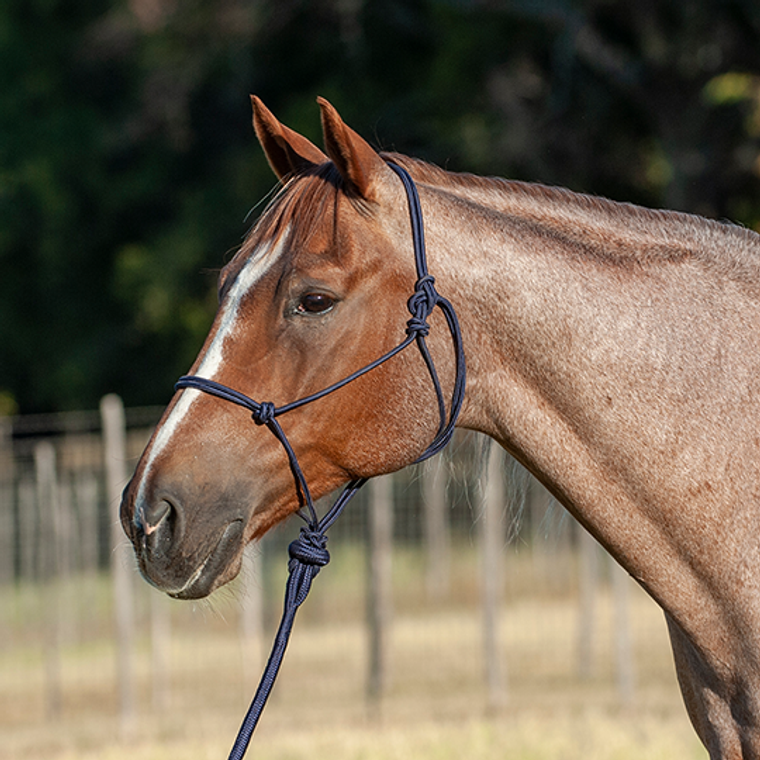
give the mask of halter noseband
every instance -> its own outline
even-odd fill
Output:
[[[308,594],[313,579],[330,558],[326,545],[326,530],[333,524],[349,501],[366,482],[367,478],[351,480],[322,519],[318,517],[305,477],[295,454],[277,419],[281,415],[327,396],[391,359],[413,343],[417,344],[428,370],[436,393],[440,423],[434,439],[416,462],[421,462],[443,449],[451,439],[464,396],[466,371],[461,331],[453,306],[435,290],[434,281],[427,268],[422,211],[416,187],[408,172],[390,161],[389,165],[402,180],[408,200],[417,275],[414,291],[407,304],[411,317],[407,323],[405,339],[381,357],[341,380],[315,393],[278,407],[270,402],[257,402],[246,395],[215,381],[197,376],[182,376],[176,384],[174,390],[191,389],[199,390],[248,409],[255,423],[269,428],[285,449],[301,500],[308,510],[305,515],[302,508],[297,512],[307,523],[301,530],[299,538],[289,545],[290,563],[283,616],[270,657],[255,696],[241,727],[228,760],[240,760],[243,756],[275,680],[286,648],[296,611]],[[456,364],[455,379],[448,416],[441,384],[425,339],[429,332],[427,320],[437,306],[444,314],[453,340]]]

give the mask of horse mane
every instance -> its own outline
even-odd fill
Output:
[[[642,266],[691,261],[760,293],[760,235],[739,225],[713,220],[682,212],[649,209],[546,185],[447,171],[427,162],[395,153],[382,153],[383,157],[406,168],[418,184],[429,187],[467,204],[476,205],[547,232],[562,242],[565,250],[605,264],[621,266]],[[252,253],[260,240],[278,236],[289,226],[296,246],[308,240],[328,218],[334,223],[337,197],[345,183],[333,163],[329,162],[289,178],[270,201],[241,246],[241,255]]]
[[[407,169],[418,183],[432,187],[468,202],[484,205],[497,212],[549,228],[554,235],[565,240],[569,249],[612,264],[653,264],[689,260],[696,261],[732,279],[760,289],[760,234],[732,223],[717,221],[682,212],[648,209],[629,203],[622,203],[546,185],[447,171],[423,161],[396,154],[383,155]]]

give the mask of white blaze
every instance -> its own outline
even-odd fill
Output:
[[[288,229],[276,239],[268,241],[252,254],[237,276],[222,305],[215,334],[198,368],[196,376],[212,380],[223,363],[224,342],[235,333],[238,327],[240,306],[247,294],[264,275],[278,258],[288,237]],[[139,504],[142,500],[143,491],[147,477],[155,461],[174,435],[191,406],[202,392],[195,389],[184,389],[177,403],[159,430],[151,448],[142,475],[137,500]],[[151,527],[146,525],[146,531]]]

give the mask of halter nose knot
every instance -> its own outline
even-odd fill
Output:
[[[252,413],[252,420],[258,425],[265,425],[271,423],[274,419],[276,410],[275,405],[271,402],[263,402],[258,405],[258,409],[255,409]]]
[[[296,560],[302,564],[315,567],[317,570],[330,562],[330,554],[326,548],[327,538],[321,531],[310,529],[304,526],[300,532],[299,538],[290,543],[288,549],[289,555],[292,560]]]
[[[429,327],[426,320],[437,306],[439,296],[434,286],[435,279],[430,275],[424,275],[416,281],[414,294],[408,299],[407,307],[412,317],[407,323],[406,333],[427,336],[429,332]]]

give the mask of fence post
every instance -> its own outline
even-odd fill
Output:
[[[152,706],[159,711],[166,709],[169,705],[170,695],[170,659],[171,619],[169,601],[164,594],[155,589],[150,589],[150,627],[151,649],[151,694]]]
[[[45,621],[44,644],[44,653],[46,684],[46,711],[49,718],[57,717],[61,713],[62,697],[60,654],[62,621],[58,579],[61,573],[61,534],[58,486],[55,449],[49,441],[41,441],[34,446],[34,454],[36,485],[36,498],[40,519],[38,565],[38,573],[42,586],[41,594],[42,612]]]
[[[618,691],[621,702],[625,707],[631,706],[634,700],[635,692],[635,673],[629,609],[630,597],[630,583],[627,572],[615,561],[610,556],[612,583],[612,588],[614,600],[615,653]]]
[[[438,456],[428,460],[423,464],[422,482],[424,517],[424,530],[427,560],[426,589],[428,597],[433,601],[441,601],[448,593],[450,586],[450,545],[446,493],[446,468],[445,451]]]
[[[578,672],[581,679],[588,680],[593,676],[596,621],[596,605],[598,578],[598,548],[595,540],[581,525],[579,535],[579,600],[578,649]]]
[[[93,472],[88,469],[74,474],[72,481],[73,497],[76,504],[79,521],[78,533],[80,546],[79,551],[80,567],[85,573],[94,572],[98,569],[99,552],[98,543],[98,501],[99,493],[98,482]]]
[[[369,669],[367,691],[370,702],[378,702],[387,689],[389,681],[389,642],[392,611],[392,550],[393,528],[393,476],[387,475],[374,478],[369,482],[369,556],[368,589]]]
[[[244,550],[243,559],[243,576],[246,582],[245,592],[242,599],[241,620],[242,655],[243,663],[243,687],[246,698],[250,696],[251,689],[255,687],[264,661],[264,614],[263,567],[260,547],[249,544]]]
[[[29,581],[37,579],[38,573],[38,555],[40,547],[39,532],[39,510],[36,495],[35,482],[32,476],[22,475],[17,487],[17,513],[19,537],[19,572],[22,579]]]
[[[104,458],[106,473],[106,494],[111,526],[111,562],[117,645],[117,674],[120,708],[120,725],[123,737],[132,733],[135,719],[135,704],[132,660],[134,636],[134,594],[132,580],[134,576],[134,555],[121,528],[118,512],[122,491],[128,479],[126,467],[126,437],[124,408],[121,400],[116,394],[109,394],[101,399],[100,410],[103,428]]]
[[[550,527],[551,494],[532,474],[527,477],[526,502],[525,507],[530,519],[531,553],[534,577],[543,585],[551,576],[554,556],[547,551],[547,539]]]
[[[505,546],[504,515],[506,504],[503,476],[504,464],[504,450],[494,442],[489,442],[489,453],[487,463],[481,478],[482,515],[479,521],[482,557],[482,601],[484,661],[489,707],[494,710],[504,705],[507,699],[506,678],[499,645],[499,617],[503,591],[503,555]]]
[[[0,416],[0,584],[12,581],[15,571],[14,522],[13,518],[14,488],[14,462],[11,425],[9,417]]]

